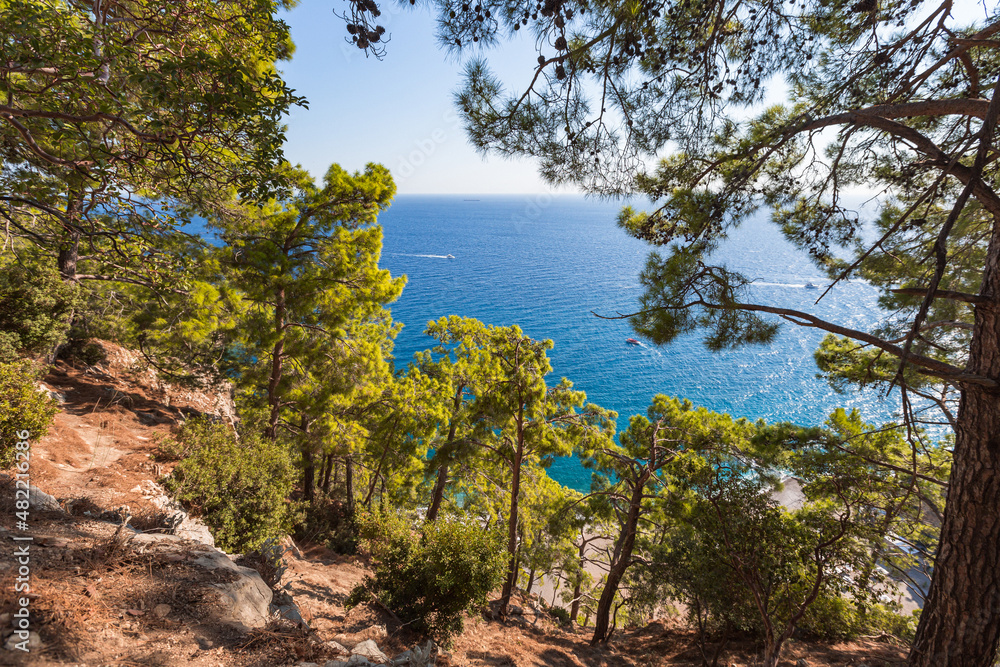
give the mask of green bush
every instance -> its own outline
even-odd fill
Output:
[[[358,542],[357,526],[345,503],[340,499],[318,492],[310,503],[306,503],[295,529],[296,538],[305,542],[320,543],[336,553],[350,555],[356,553]]]
[[[431,635],[446,645],[463,630],[463,614],[487,602],[487,596],[502,583],[506,562],[500,536],[477,525],[444,520],[425,524],[417,531],[399,514],[372,514],[358,518],[362,548],[370,554],[374,573],[351,593],[347,604],[352,605],[373,599],[391,610],[414,630]]]
[[[0,267],[0,361],[13,362],[19,354],[40,354],[49,352],[65,339],[71,315],[78,304],[77,286],[63,282],[55,271],[15,264]]]
[[[820,595],[808,608],[797,628],[805,634],[819,639],[832,640],[846,640],[856,638],[861,632],[861,620],[854,604],[850,600],[838,596]]]
[[[57,409],[53,401],[37,386],[38,372],[30,362],[23,360],[12,363],[0,363],[0,468],[7,468],[14,462],[17,443],[25,439],[21,437],[27,433],[28,442],[36,442],[47,433]]]
[[[287,532],[291,515],[288,501],[294,482],[294,466],[287,447],[261,437],[254,432],[237,435],[228,425],[202,420],[193,420],[184,425],[177,438],[187,449],[187,456],[176,466],[166,485],[181,502],[201,515],[221,548],[231,552],[245,552],[258,548],[268,539]]]

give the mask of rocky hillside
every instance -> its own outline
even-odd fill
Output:
[[[0,537],[7,546],[0,552],[0,640],[0,665],[144,665],[257,666],[312,665],[327,667],[386,663],[396,665],[702,665],[693,636],[673,619],[654,620],[645,627],[618,632],[606,647],[589,647],[587,630],[560,626],[537,598],[518,597],[514,615],[506,623],[490,619],[489,611],[468,620],[464,634],[445,651],[408,631],[388,610],[367,605],[345,610],[345,597],[368,573],[362,559],[335,554],[318,545],[297,545],[286,539],[286,572],[271,587],[250,564],[216,549],[206,528],[171,502],[157,482],[170,468],[156,461],[157,441],[193,414],[211,414],[228,421],[235,417],[228,391],[200,392],[171,385],[143,366],[137,354],[102,342],[106,360],[92,367],[58,364],[45,379],[43,386],[61,405],[50,435],[33,445],[31,468],[30,555],[29,636],[14,633],[20,601],[14,590],[20,576],[16,550],[15,491],[12,478],[0,478]],[[785,656],[788,665],[901,665],[903,650],[891,644],[874,641],[829,646],[793,641]],[[719,665],[752,665],[756,654],[753,643],[734,641],[720,656]]]

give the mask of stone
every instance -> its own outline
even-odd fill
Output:
[[[361,655],[355,654],[345,663],[344,662],[345,667],[369,667],[374,664],[366,657]]]
[[[350,655],[351,651],[349,650],[341,644],[332,640],[330,640],[324,643],[332,650],[336,652],[341,655]]]
[[[429,640],[423,647],[417,646],[393,658],[389,663],[395,667],[434,667],[436,658],[436,646],[432,640]]]
[[[153,612],[156,617],[160,618],[164,618],[169,615],[171,611],[171,607],[166,604],[159,604],[154,607]]]
[[[25,647],[32,651],[40,650],[43,646],[42,642],[38,633],[34,631],[30,631],[27,638],[24,638],[20,631],[16,631],[9,636],[4,646],[5,650],[22,652],[20,647]]]
[[[348,663],[347,661],[335,660],[331,660],[326,663],[323,667],[347,667]]]
[[[62,508],[56,498],[42,491],[33,485],[29,485],[29,508],[41,511],[56,511],[63,512]]]
[[[373,640],[368,639],[357,644],[352,650],[353,656],[361,656],[377,663],[384,663],[388,662],[388,657],[381,651]]]

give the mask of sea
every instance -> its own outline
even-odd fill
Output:
[[[544,194],[514,196],[400,195],[379,218],[385,232],[381,266],[409,280],[400,298],[390,306],[395,321],[405,324],[395,344],[395,363],[400,369],[434,341],[423,333],[427,322],[448,315],[470,316],[492,325],[517,325],[532,338],[553,340],[551,385],[565,376],[594,403],[617,412],[619,428],[625,428],[631,415],[644,413],[652,397],[658,393],[690,399],[693,403],[738,417],[820,425],[836,407],[855,408],[872,424],[890,421],[898,407],[898,393],[887,396],[874,390],[838,394],[820,377],[812,355],[825,333],[785,323],[774,343],[712,353],[705,348],[702,335],[692,332],[661,348],[646,341],[631,346],[625,339],[636,336],[625,319],[600,319],[636,311],[641,290],[638,276],[653,247],[630,237],[615,224],[623,203],[575,196]],[[713,260],[754,280],[752,295],[759,302],[806,311],[854,329],[869,329],[885,316],[878,306],[876,289],[862,281],[842,282],[816,303],[823,290],[807,289],[809,282],[826,288],[827,277],[782,236],[765,211],[744,223],[713,255]],[[555,460],[548,473],[558,482],[581,491],[590,488],[590,474],[574,457]]]

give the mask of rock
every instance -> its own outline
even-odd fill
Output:
[[[384,663],[388,662],[388,657],[381,651],[373,640],[368,639],[357,644],[352,650],[352,661],[354,656],[361,656],[377,663]],[[364,664],[362,663],[351,663],[349,660],[349,664]]]
[[[171,611],[171,607],[166,604],[159,604],[154,607],[153,612],[156,617],[160,618],[164,618],[168,616]]]
[[[318,663],[308,662],[299,662],[301,663],[297,663],[296,667],[319,667]]]
[[[30,652],[40,650],[43,646],[39,634],[34,631],[30,631],[27,638],[23,637],[22,631],[16,631],[9,636],[4,646],[5,650],[22,652],[21,647],[27,648]]]
[[[270,609],[271,613],[279,617],[290,621],[302,627],[309,628],[309,624],[304,620],[298,607],[293,601],[289,604],[279,605],[270,605]],[[347,654],[350,653],[345,649],[342,653]]]
[[[33,509],[40,511],[56,511],[63,512],[62,508],[56,498],[42,491],[33,485],[29,485],[29,506]]]
[[[366,657],[361,655],[355,654],[345,663],[342,663],[347,667],[368,667],[374,664]]]
[[[510,605],[508,609],[508,614],[514,616],[523,615],[523,609],[516,605]]]
[[[384,625],[373,625],[362,632],[361,635],[369,639],[380,639],[386,637],[388,633]]]
[[[347,667],[348,663],[347,661],[334,660],[330,660],[322,667]]]
[[[350,655],[351,651],[338,642],[330,640],[324,643],[332,650],[336,652],[341,655]]]
[[[389,663],[395,667],[434,667],[436,658],[436,646],[432,640],[429,640],[423,647],[417,646],[393,658]]]
[[[226,554],[214,548],[203,545],[194,546],[175,535],[144,533],[135,536],[133,543],[137,548],[164,549],[175,552],[183,548],[192,552],[192,558],[189,562],[211,571],[222,570],[228,571],[230,582],[209,584],[217,594],[217,602],[222,608],[221,621],[242,632],[265,626],[271,620],[270,607],[272,592],[255,570],[236,565]]]

